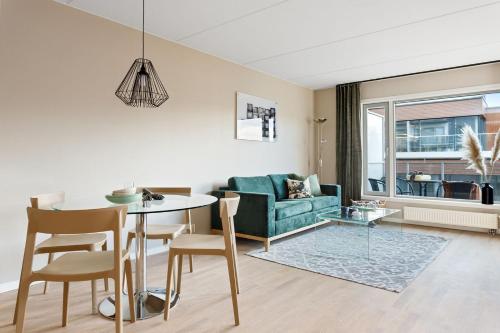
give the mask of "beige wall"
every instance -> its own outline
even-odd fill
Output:
[[[136,109],[125,106],[113,93],[136,56],[140,54],[140,33],[131,29],[47,0],[0,0],[0,149],[1,155],[0,180],[2,191],[0,195],[0,251],[3,255],[0,271],[0,284],[18,279],[26,229],[25,209],[29,195],[65,189],[70,198],[101,197],[130,180],[140,185],[191,185],[195,192],[207,192],[225,183],[228,177],[235,175],[259,175],[282,172],[308,173],[313,167],[313,92],[308,90],[196,51],[152,36],[146,37],[146,54],[153,62],[171,97],[160,109]],[[235,141],[235,98],[236,90],[278,101],[279,105],[278,143]],[[193,214],[198,231],[209,231],[208,208]]]
[[[327,122],[323,126],[323,137],[326,142],[321,146],[322,152],[323,165],[321,173],[321,183],[336,183],[336,158],[335,154],[336,146],[336,107],[335,88],[331,89],[318,90],[314,92],[314,102],[315,118],[327,118]],[[315,131],[315,154],[318,155],[318,128],[316,124]],[[314,165],[316,169],[314,170],[318,171],[318,159],[316,156]]]
[[[405,77],[362,83],[360,89],[362,100],[387,97],[422,93],[487,85],[496,84],[500,83],[500,64],[491,64],[478,66],[417,75]],[[324,116],[330,119],[335,119],[335,87],[330,89],[318,90],[314,92],[315,108],[315,117]],[[330,155],[324,154],[324,174],[336,175],[335,152],[335,145],[330,142],[325,146]],[[328,130],[335,131],[335,126],[327,128]],[[335,133],[330,133],[333,138]]]
[[[410,76],[391,79],[362,83],[360,88],[361,94],[361,99],[368,99],[420,93],[463,88],[500,83],[500,64],[493,64],[470,67],[430,73]]]

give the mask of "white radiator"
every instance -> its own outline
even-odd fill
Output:
[[[404,209],[404,219],[410,221],[433,223],[456,226],[473,227],[477,228],[496,229],[498,228],[498,215],[489,213],[470,212],[450,210],[434,209],[405,206]]]

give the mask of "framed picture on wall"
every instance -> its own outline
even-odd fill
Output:
[[[240,140],[247,140],[267,142],[274,142],[277,140],[276,119],[278,107],[277,102],[239,92],[237,92],[237,104],[236,115],[237,119],[236,134],[236,138]]]

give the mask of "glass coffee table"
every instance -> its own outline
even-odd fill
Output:
[[[315,228],[314,250],[323,254],[339,256],[363,256],[370,260],[370,235],[375,228],[385,230],[396,231],[396,239],[401,239],[402,233],[402,223],[382,223],[381,219],[401,211],[397,209],[349,207],[342,207],[342,209],[338,209],[323,213],[319,213],[316,217],[316,223],[323,223]],[[354,214],[354,210],[358,212]]]

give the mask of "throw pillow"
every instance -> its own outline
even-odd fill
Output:
[[[303,181],[295,180],[291,179],[287,179],[288,190],[289,194],[289,199],[293,199],[308,198],[312,196],[311,194],[311,190],[309,180],[307,179]]]
[[[289,179],[303,181],[307,179],[307,177],[303,176],[293,173],[289,175]]]
[[[320,196],[322,195],[321,188],[319,183],[318,176],[315,174],[311,175],[307,178],[309,180],[311,191],[312,196]]]

